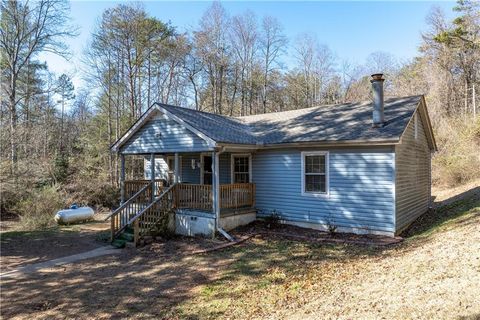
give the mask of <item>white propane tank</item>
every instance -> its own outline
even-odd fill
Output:
[[[58,211],[55,216],[55,221],[59,224],[68,224],[92,219],[94,215],[94,210],[89,207],[80,207],[78,208],[66,209]]]

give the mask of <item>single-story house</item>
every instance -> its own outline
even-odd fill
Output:
[[[431,206],[431,154],[437,149],[424,96],[413,96],[387,99],[383,97],[383,75],[377,74],[372,76],[373,101],[340,104],[240,117],[229,117],[155,102],[140,118],[110,149],[120,154],[122,166],[121,184],[122,204],[112,215],[112,236],[117,236],[129,225],[136,225],[138,236],[148,233],[167,213],[174,217],[174,226],[177,233],[192,235],[224,232],[239,225],[275,214],[282,223],[323,230],[334,228],[339,232],[371,233],[392,236],[397,235]],[[144,181],[125,181],[125,156],[140,155],[145,158]]]

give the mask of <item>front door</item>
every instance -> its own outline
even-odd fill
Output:
[[[203,156],[203,184],[207,185],[211,185],[212,183],[212,157],[210,156],[205,156],[207,155]]]

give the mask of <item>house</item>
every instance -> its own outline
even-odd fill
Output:
[[[242,117],[229,117],[158,103],[151,106],[133,126],[110,148],[122,158],[122,204],[112,215],[112,236],[117,236],[131,224],[135,227],[137,238],[150,232],[168,214],[173,222],[170,226],[178,233],[188,235],[222,233],[232,228],[275,213],[283,223],[323,230],[333,227],[340,232],[370,233],[393,236],[398,234],[431,206],[431,154],[437,149],[424,97],[413,96],[383,100],[383,76],[377,73],[371,77],[373,101],[369,102],[332,105]],[[145,181],[125,181],[125,156],[140,155],[145,157]]]

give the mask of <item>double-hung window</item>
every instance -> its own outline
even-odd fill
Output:
[[[328,194],[329,182],[328,171],[329,153],[326,151],[319,151],[315,152],[302,152],[302,194],[307,195],[324,194]]]
[[[232,155],[232,183],[249,183],[250,181],[250,174],[251,166],[250,155]]]

